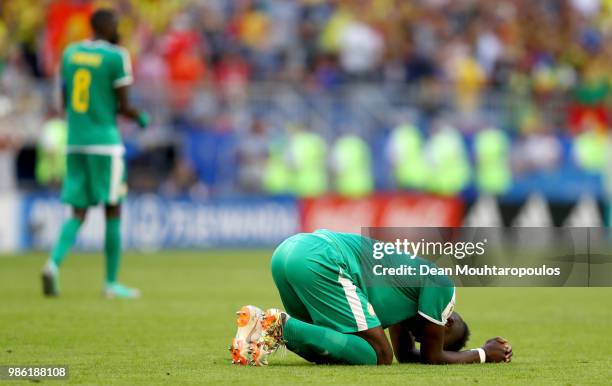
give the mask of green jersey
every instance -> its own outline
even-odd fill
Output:
[[[90,148],[97,152],[106,153],[105,149],[116,148],[122,143],[116,120],[118,102],[116,96],[115,89],[132,83],[131,65],[128,53],[125,49],[107,42],[99,40],[92,41],[88,40],[72,44],[63,53],[61,75],[65,92],[68,127],[68,151],[87,152]]]
[[[395,267],[429,265],[433,264],[421,259],[410,260],[402,256],[386,256],[381,260],[373,259],[372,248],[374,241],[356,234],[338,233],[325,230],[319,230],[313,233],[302,233],[292,236],[279,245],[272,256],[271,263],[272,276],[286,311],[299,320],[330,328],[343,333],[362,331],[380,326],[385,328],[419,314],[433,323],[444,325],[452,312],[455,302],[455,289],[451,279],[445,276],[416,275],[401,277],[376,277],[372,275],[374,266],[379,264],[389,269]]]
[[[340,252],[341,258],[345,264],[346,274],[351,277],[355,285],[364,292],[382,326],[387,327],[419,314],[428,320],[439,325],[444,325],[453,310],[455,302],[455,288],[451,279],[446,276],[439,276],[419,275],[419,266],[424,264],[430,266],[434,264],[423,259],[411,259],[401,256],[386,256],[380,260],[375,260],[372,255],[372,240],[356,234],[331,232],[327,230],[318,230],[314,234],[318,234],[330,240]],[[414,266],[417,274],[413,276],[374,276],[373,271],[374,265],[381,265],[386,268],[397,268],[403,266]]]

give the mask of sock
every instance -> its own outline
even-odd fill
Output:
[[[76,240],[79,229],[82,223],[79,219],[72,217],[67,220],[64,223],[61,230],[60,235],[52,249],[50,256],[50,260],[58,267],[60,266],[71,247],[73,246]]]
[[[292,317],[286,321],[283,332],[283,337],[286,342],[288,349],[308,360],[317,363],[340,363],[356,365],[373,365],[377,364],[377,359],[376,352],[367,341],[358,336],[350,334],[344,334],[328,328],[314,325],[303,322]]]
[[[121,256],[121,236],[120,232],[121,224],[120,218],[106,218],[105,245],[106,267],[106,283],[113,283],[117,281],[117,275],[119,268]]]

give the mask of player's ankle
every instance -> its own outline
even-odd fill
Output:
[[[287,321],[290,317],[290,315],[289,314],[285,312],[281,312],[280,319],[280,323],[283,329],[284,329],[285,325]]]
[[[55,274],[59,271],[59,267],[50,257],[46,262],[43,268],[43,269]]]

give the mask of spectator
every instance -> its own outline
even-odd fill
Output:
[[[207,197],[209,192],[205,185],[200,182],[193,167],[188,160],[183,159],[178,161],[170,176],[161,186],[160,191],[164,196],[175,198],[190,197],[194,199],[203,199]]]
[[[265,123],[259,118],[255,118],[248,133],[240,138],[240,142],[238,146],[238,156],[239,176],[238,174],[239,185],[242,191],[253,193],[262,193],[263,179],[266,168],[268,156],[268,146],[269,140]]]
[[[437,194],[446,195],[455,195],[466,189],[470,181],[471,175],[470,167],[462,137],[457,129],[450,126],[444,125],[434,132],[425,147],[424,153],[428,164],[429,175],[427,179],[427,189]]]
[[[549,171],[554,170],[558,166],[561,159],[561,146],[558,139],[552,134],[551,130],[543,125],[537,116],[535,116],[525,121],[519,142],[515,145],[512,155],[513,167],[517,174],[526,174],[539,171]]]
[[[441,113],[460,135],[476,132],[492,122],[505,132],[520,129],[520,135],[510,143],[509,153],[517,172],[552,170],[561,166],[560,134],[577,136],[580,150],[573,159],[599,165],[602,157],[587,160],[591,148],[600,148],[609,131],[612,61],[612,2],[595,0],[404,1],[396,0],[236,0],[119,0],[115,1],[49,0],[44,8],[28,0],[0,1],[0,124],[9,128],[39,128],[44,103],[49,97],[61,51],[69,42],[89,36],[87,19],[93,7],[108,4],[119,10],[122,41],[134,58],[136,83],[134,96],[155,114],[155,129],[134,138],[144,150],[151,141],[174,147],[190,161],[184,165],[173,165],[179,187],[191,172],[213,192],[221,185],[256,191],[262,179],[267,191],[286,192],[290,186],[307,195],[305,181],[315,181],[317,195],[327,190],[327,169],[309,162],[312,153],[325,158],[327,143],[318,135],[293,136],[289,146],[282,139],[290,134],[287,129],[273,135],[248,124],[246,118],[264,112],[272,127],[286,127],[288,122],[302,122],[332,142],[345,122],[358,121],[360,131],[371,138],[386,140],[393,114],[409,105],[419,112],[414,122],[427,130]],[[426,177],[416,177],[400,165],[417,162],[402,151],[391,157],[397,183],[403,187],[424,189]],[[421,139],[434,169],[444,154],[435,149],[441,143],[454,143],[463,151],[462,137],[443,140],[436,134]],[[194,119],[199,123],[187,130],[192,141],[175,141],[179,122]],[[355,82],[375,82],[372,87],[359,87],[360,93],[353,93]],[[374,152],[373,169],[386,170],[390,164],[381,165]],[[265,173],[250,164],[261,165],[266,152]],[[296,138],[312,145],[294,147]],[[276,145],[264,149],[262,143],[268,140]],[[457,186],[441,190],[457,192]]]
[[[292,134],[289,150],[289,162],[291,166],[293,181],[292,185],[293,191],[297,196],[304,197],[312,197],[322,195],[327,191],[328,185],[327,164],[327,146],[325,141],[319,134],[299,128]]]
[[[415,126],[408,124],[401,124],[394,128],[389,138],[386,149],[387,159],[392,168],[396,186],[401,189],[424,189],[428,175],[427,166],[424,159],[423,152],[423,140],[421,132]]]
[[[332,150],[332,168],[335,178],[335,185],[337,193],[344,197],[357,198],[367,196],[373,192],[373,179],[371,163],[371,154],[369,146],[363,139],[358,136],[349,134],[350,135],[344,135],[337,139]]]
[[[59,114],[51,113],[48,120],[44,124],[37,148],[36,177],[37,182],[42,186],[53,188],[57,188],[60,186],[65,174],[66,164],[66,157],[67,125],[66,121],[59,116]]]
[[[510,146],[509,139],[503,131],[496,128],[488,128],[477,133],[475,140],[476,174],[476,185],[479,190],[484,193],[494,195],[500,195],[506,192],[510,187],[512,180],[509,151]]]
[[[200,36],[191,25],[191,19],[189,15],[185,14],[179,14],[174,19],[170,30],[166,35],[163,48],[169,75],[170,85],[173,91],[172,96],[173,105],[180,108],[186,106],[189,102],[192,96],[193,89],[204,77],[206,70],[200,51],[201,45]]]
[[[384,49],[384,41],[378,32],[368,24],[360,20],[353,20],[344,28],[340,36],[339,48],[340,62],[343,69],[351,76],[356,79],[372,79],[381,62],[382,56]]]

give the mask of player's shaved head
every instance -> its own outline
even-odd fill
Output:
[[[110,9],[103,8],[95,11],[90,18],[90,23],[96,39],[101,39],[106,40],[114,44],[118,43],[119,39],[117,24],[117,18],[115,12]]]
[[[453,312],[447,322],[445,334],[444,349],[450,351],[460,351],[466,344],[469,339],[470,335],[470,331],[468,325],[461,317],[457,312]]]

